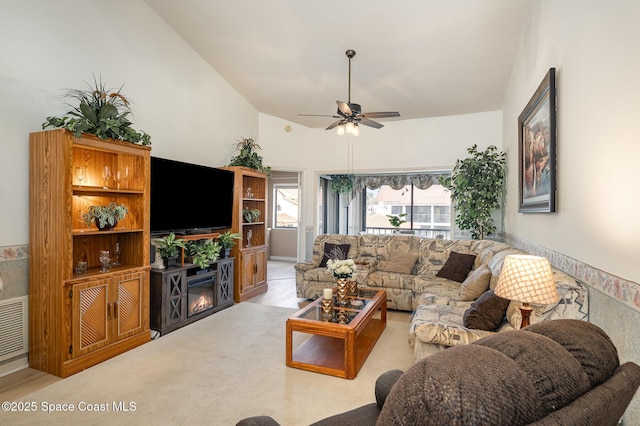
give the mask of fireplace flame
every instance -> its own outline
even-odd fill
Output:
[[[191,313],[196,313],[209,309],[213,307],[212,301],[205,297],[206,296],[201,296],[198,300],[193,303],[191,309],[190,308]]]

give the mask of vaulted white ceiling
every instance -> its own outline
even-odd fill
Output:
[[[488,111],[500,109],[530,4],[529,0],[401,0],[393,2],[380,0],[324,0],[320,1],[284,0],[145,0],[179,35],[260,112],[311,127],[326,127],[334,121],[331,117],[299,117],[298,113],[334,115],[337,100],[348,101],[348,60],[344,51],[352,48],[357,54],[352,60],[351,101],[362,105],[362,111],[400,111],[401,120]],[[397,118],[376,120],[384,123]]]

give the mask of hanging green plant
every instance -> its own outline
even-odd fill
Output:
[[[263,158],[256,151],[262,148],[257,144],[253,138],[243,138],[236,144],[236,149],[240,151],[238,155],[232,158],[228,166],[242,166],[257,170],[264,173],[269,177],[271,174],[271,168],[263,165]]]
[[[494,221],[491,215],[493,211],[500,207],[500,201],[502,197],[505,173],[506,153],[498,151],[494,145],[490,146],[484,151],[478,151],[475,144],[466,150],[471,156],[463,160],[457,160],[450,177],[440,178],[440,183],[451,191],[451,198],[456,208],[456,225],[462,230],[471,230],[472,239],[482,239],[495,232],[496,228]]]
[[[349,193],[353,190],[354,182],[354,175],[350,174],[345,175],[330,175],[331,181],[331,188],[333,192],[338,194]]]
[[[81,137],[83,133],[93,134],[102,139],[122,140],[136,144],[151,145],[150,136],[144,132],[138,132],[132,128],[127,115],[131,113],[130,102],[125,96],[120,93],[122,86],[118,90],[107,89],[102,80],[96,81],[94,74],[94,86],[86,83],[88,90],[71,89],[66,92],[64,97],[76,99],[80,104],[77,106],[70,105],[73,109],[67,113],[72,116],[57,117],[53,116],[46,117],[46,121],[42,125],[43,130],[49,127],[66,129],[74,133],[75,137]]]

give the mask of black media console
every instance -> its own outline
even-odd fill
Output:
[[[158,331],[163,335],[233,305],[234,258],[224,258],[213,262],[208,269],[202,269],[196,265],[188,264],[183,267],[172,267],[151,270],[150,301],[150,328]]]

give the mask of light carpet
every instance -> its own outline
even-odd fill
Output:
[[[270,415],[283,425],[306,425],[323,418],[375,401],[374,382],[379,375],[390,369],[406,369],[413,364],[412,352],[407,342],[408,322],[388,321],[387,327],[355,379],[349,380],[285,367],[285,324],[293,309],[246,303],[240,303],[199,321],[24,397],[20,402],[35,402],[36,412],[1,412],[0,417],[4,424],[20,425],[57,424],[117,425],[122,424],[153,425],[234,425],[243,418],[256,415]],[[42,409],[48,404],[73,404],[75,411],[46,413]],[[87,407],[110,411],[79,411]],[[128,407],[129,411],[114,411],[118,407]],[[294,334],[299,342],[305,336]]]

